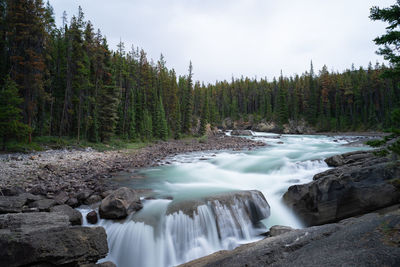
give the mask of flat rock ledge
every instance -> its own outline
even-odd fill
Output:
[[[397,207],[397,210],[386,215],[368,214],[358,218],[350,218],[337,223],[311,227],[299,230],[293,230],[277,236],[241,246],[231,251],[220,251],[208,256],[180,265],[185,267],[220,266],[228,266],[232,267],[241,266],[337,266],[400,266],[400,211]]]
[[[400,202],[400,161],[392,159],[388,157],[378,157],[367,151],[362,152],[355,152],[334,156],[326,160],[327,165],[337,167],[315,175],[312,182],[307,184],[291,186],[283,197],[284,201],[303,221],[307,226],[336,222],[343,219],[364,214],[396,204]]]
[[[0,253],[1,265],[10,267],[17,266],[76,266],[87,265],[94,266],[98,260],[105,257],[108,252],[107,237],[104,228],[100,227],[91,227],[71,226],[70,221],[70,217],[58,212],[34,212],[32,213],[13,213],[0,215]]]

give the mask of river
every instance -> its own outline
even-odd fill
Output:
[[[225,249],[232,249],[239,245],[261,239],[260,233],[266,231],[272,225],[285,225],[297,228],[303,227],[302,223],[281,203],[281,198],[289,186],[296,184],[302,184],[310,182],[315,174],[330,169],[323,160],[333,155],[368,148],[363,146],[355,147],[346,145],[355,137],[337,137],[302,135],[280,135],[261,133],[255,133],[255,140],[264,141],[269,145],[252,151],[239,151],[199,152],[175,156],[164,160],[170,164],[142,170],[134,174],[143,176],[143,179],[132,179],[130,174],[124,174],[114,178],[119,185],[140,189],[153,189],[152,199],[143,200],[144,208],[122,222],[102,220],[97,224],[106,228],[110,252],[104,261],[111,260],[120,267],[138,266],[143,267],[172,266]],[[215,194],[237,190],[260,190],[270,205],[270,216],[261,222],[263,227],[255,226],[242,212],[239,204],[229,210],[222,207],[216,207],[222,212],[219,216],[225,218],[223,226],[215,217],[215,208],[205,205],[199,207],[192,217],[181,212],[165,215],[169,204],[195,199]],[[84,216],[90,210],[80,209]]]

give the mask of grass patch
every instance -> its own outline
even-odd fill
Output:
[[[366,142],[366,144],[372,147],[379,147],[385,144],[387,142],[384,140],[370,140]]]

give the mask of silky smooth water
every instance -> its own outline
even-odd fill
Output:
[[[347,146],[349,138],[339,138],[323,136],[291,135],[281,135],[256,133],[253,139],[266,142],[268,146],[251,151],[234,152],[230,151],[220,152],[200,152],[180,155],[164,160],[172,164],[142,170],[138,173],[146,179],[131,179],[132,174],[125,174],[115,178],[120,185],[140,189],[152,189],[155,200],[144,201],[144,209],[122,222],[115,222],[103,220],[99,222],[107,231],[110,252],[106,260],[112,260],[119,266],[172,266],[224,249],[232,249],[238,245],[260,239],[260,229],[256,228],[242,210],[245,204],[237,202],[233,207],[224,207],[215,202],[200,206],[191,217],[182,212],[166,215],[167,207],[173,201],[184,201],[223,192],[238,190],[258,190],[262,192],[270,205],[270,210],[265,210],[270,216],[262,221],[266,228],[276,224],[302,228],[302,223],[284,205],[280,199],[290,185],[309,183],[315,174],[329,169],[323,159],[333,155],[368,148]],[[222,212],[218,217],[215,210]],[[84,215],[89,211],[81,210]],[[220,218],[226,218],[223,223]]]

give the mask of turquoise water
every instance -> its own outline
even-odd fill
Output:
[[[111,260],[121,267],[142,266],[174,266],[225,249],[232,249],[241,244],[261,240],[260,231],[266,231],[270,226],[278,224],[301,228],[302,224],[292,212],[288,210],[282,202],[282,196],[290,185],[309,183],[315,174],[329,169],[323,159],[333,155],[358,150],[370,149],[364,146],[358,147],[346,146],[349,142],[348,138],[299,135],[281,135],[256,133],[253,139],[266,142],[267,146],[255,150],[238,152],[228,151],[191,153],[172,157],[165,160],[165,165],[122,174],[114,178],[119,186],[127,186],[136,189],[151,189],[150,195],[155,199],[143,199],[143,209],[123,221],[115,222],[108,220],[101,220],[98,224],[106,229],[110,252],[104,261]],[[264,226],[260,229],[259,224],[255,225],[244,211],[246,203],[238,201],[233,205],[227,207],[215,201],[197,207],[192,217],[181,212],[165,215],[170,203],[183,201],[234,190],[260,190],[269,203],[269,207],[261,201],[254,201],[256,205],[261,206],[269,216],[261,222]],[[89,210],[80,210],[85,215]],[[131,177],[143,177],[138,180]]]

